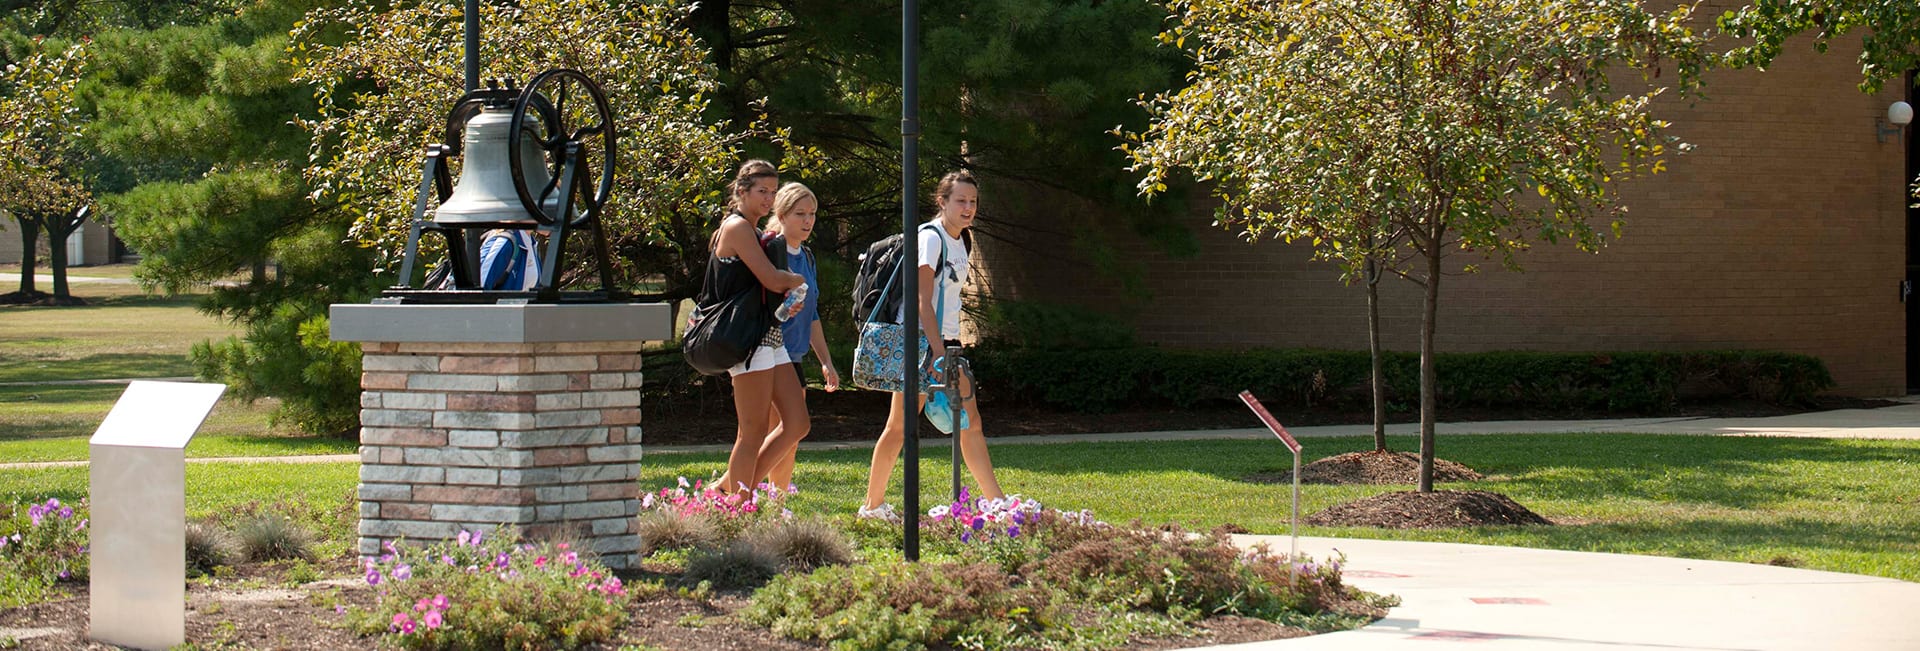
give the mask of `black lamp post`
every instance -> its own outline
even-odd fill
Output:
[[[919,256],[917,229],[917,157],[919,137],[917,71],[919,14],[917,0],[904,0],[902,30],[902,209],[903,259],[916,269]],[[911,562],[919,559],[918,516],[919,512],[919,453],[918,420],[914,410],[919,384],[919,355],[915,342],[920,331],[917,273],[904,281],[904,328],[903,387],[908,399],[902,401],[905,445],[903,536],[904,557]]]
[[[479,0],[465,0],[464,21],[465,58],[464,79],[465,92],[472,92],[480,88],[480,70],[479,61],[480,33]]]

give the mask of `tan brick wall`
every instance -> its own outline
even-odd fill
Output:
[[[1622,236],[1596,256],[1544,243],[1519,258],[1525,273],[1501,272],[1497,262],[1457,255],[1447,267],[1479,263],[1487,272],[1444,278],[1436,344],[1441,351],[1763,349],[1812,354],[1825,360],[1846,395],[1893,395],[1905,392],[1905,316],[1896,293],[1905,265],[1904,144],[1876,142],[1873,120],[1903,94],[1893,89],[1871,96],[1858,92],[1857,46],[1838,44],[1823,56],[1796,42],[1770,71],[1717,71],[1707,76],[1707,99],[1691,106],[1669,99],[1657,109],[1697,151],[1670,159],[1671,172],[1622,186],[1622,201],[1631,208]],[[1331,264],[1309,262],[1310,248],[1270,241],[1248,246],[1198,211],[1185,221],[1203,250],[1199,258],[1173,259],[1128,234],[1117,236],[1123,256],[1150,268],[1148,301],[1124,300],[1113,281],[1094,272],[1086,258],[1043,233],[1003,228],[979,240],[980,281],[996,296],[1106,306],[1132,316],[1143,339],[1170,345],[1365,348],[1365,301],[1361,287],[1341,285]],[[1420,292],[1412,283],[1390,277],[1382,283],[1384,342],[1395,350],[1418,350]],[[989,181],[985,216],[1085,209]]]
[[[488,530],[501,524],[518,526],[526,535],[545,535],[562,526],[573,527],[612,568],[630,567],[639,548],[635,518],[639,509],[640,409],[639,342],[505,344],[363,343],[360,552],[378,555],[384,542],[403,537],[417,541],[450,538],[462,530]]]

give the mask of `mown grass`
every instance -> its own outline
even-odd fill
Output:
[[[1486,527],[1431,532],[1303,527],[1303,534],[1443,541],[1688,557],[1743,562],[1791,561],[1808,568],[1920,580],[1920,442],[1647,435],[1539,434],[1444,437],[1441,456],[1472,466],[1490,477],[1485,483],[1440,486],[1497,491],[1562,524],[1550,527]],[[1108,521],[1177,522],[1201,529],[1232,522],[1256,533],[1281,534],[1288,529],[1288,488],[1247,482],[1247,475],[1286,466],[1285,451],[1272,441],[1199,441],[998,446],[992,451],[1004,486],[1062,509],[1089,509]],[[355,484],[355,464],[301,465],[298,474],[272,464],[207,464],[189,467],[189,511],[193,513],[262,496],[336,499]],[[870,452],[863,450],[803,452],[798,476],[802,490],[790,503],[797,513],[843,514],[853,511],[863,492]],[[0,471],[0,500],[75,499],[85,493],[85,468]],[[705,479],[724,469],[724,454],[651,454],[643,464],[643,487],[656,490],[682,476]],[[946,499],[949,471],[944,448],[934,448],[922,463],[922,509]],[[1303,487],[1303,513],[1370,495],[1408,487]],[[1307,440],[1309,459],[1371,447],[1370,438]],[[1411,439],[1395,438],[1395,449],[1410,449]],[[899,505],[897,487],[889,499]]]
[[[46,444],[46,440],[91,436],[127,387],[120,385],[37,385],[33,386],[0,386],[0,435],[0,461],[21,461],[12,453],[22,441]],[[273,438],[265,422],[275,403],[266,399],[252,404],[224,399],[214,409],[199,431],[201,437],[222,436],[247,436]]]
[[[192,376],[187,356],[193,343],[226,337],[240,331],[233,325],[195,310],[195,297],[157,297],[134,294],[105,298],[90,297],[90,305],[65,307],[0,307],[0,382],[38,382],[84,379]]]

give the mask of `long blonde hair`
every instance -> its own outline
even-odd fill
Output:
[[[764,226],[764,230],[783,232],[781,222],[781,216],[792,211],[797,205],[800,200],[807,199],[814,200],[817,208],[818,200],[815,194],[804,184],[797,182],[788,182],[777,191],[771,211]]]

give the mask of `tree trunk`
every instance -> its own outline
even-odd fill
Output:
[[[1418,491],[1432,492],[1434,459],[1437,386],[1437,374],[1434,353],[1434,338],[1436,327],[1441,263],[1439,245],[1440,237],[1435,237],[1433,246],[1427,253],[1427,269],[1420,348],[1421,392],[1420,450]]]
[[[261,287],[265,285],[267,281],[267,263],[264,259],[254,260],[252,265],[250,285],[254,287]]]
[[[1366,262],[1365,277],[1367,294],[1369,338],[1373,408],[1373,433],[1377,452],[1388,451],[1385,432],[1386,404],[1384,393],[1383,362],[1378,301],[1378,285],[1380,277],[1377,258],[1369,257]]]
[[[53,295],[56,300],[69,298],[70,294],[66,275],[67,259],[66,243],[71,232],[55,227],[48,229],[48,239],[50,246],[50,266],[52,278]]]
[[[37,287],[35,281],[36,254],[39,232],[39,224],[37,220],[33,220],[16,214],[15,219],[18,224],[22,245],[20,292],[24,294],[31,294],[37,292]]]

